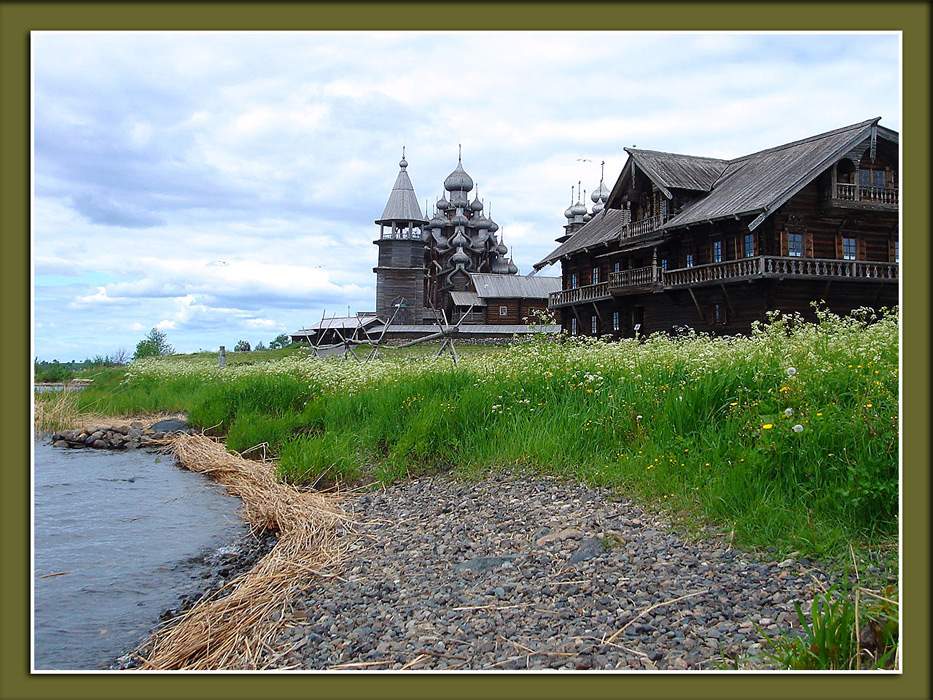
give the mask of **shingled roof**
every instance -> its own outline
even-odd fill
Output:
[[[534,264],[533,268],[538,269],[555,262],[568,254],[600,245],[616,237],[620,232],[623,222],[623,214],[621,210],[615,209],[604,209],[578,230],[567,240],[542,260]]]
[[[394,221],[399,222],[417,222],[426,223],[426,219],[422,215],[413,186],[407,171],[407,162],[404,157],[400,162],[400,170],[382,215],[375,223],[380,224],[389,224]]]
[[[734,216],[757,214],[757,218],[748,227],[753,229],[815,178],[857,145],[875,135],[897,142],[897,133],[877,126],[879,117],[729,161],[722,174],[708,195],[685,207],[682,212],[668,221],[662,228],[667,230],[691,224]]]
[[[898,142],[898,133],[878,125],[879,117],[731,160],[724,160],[626,148],[629,158],[611,192],[604,211],[581,228],[569,239],[534,266],[537,270],[568,255],[610,241],[621,229],[620,201],[630,186],[632,164],[638,167],[670,198],[672,188],[706,192],[658,229],[668,231],[693,224],[740,216],[756,216],[748,225],[752,230],[831,165],[867,139],[874,137]]]
[[[492,298],[523,298],[530,299],[547,298],[551,292],[560,291],[561,287],[561,279],[557,277],[546,277],[494,274],[483,273],[471,273],[471,277],[479,299]]]

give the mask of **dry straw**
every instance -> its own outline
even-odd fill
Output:
[[[346,538],[338,537],[338,524],[348,518],[339,505],[339,496],[299,490],[276,479],[272,465],[248,460],[228,452],[223,445],[202,435],[183,435],[172,441],[170,447],[181,464],[192,471],[207,474],[243,500],[243,514],[254,530],[269,529],[280,533],[273,549],[250,570],[231,581],[224,589],[202,600],[188,612],[154,634],[148,644],[138,652],[144,670],[257,670],[267,666],[276,651],[268,646],[282,624],[290,602],[315,576],[332,576],[346,546]]]

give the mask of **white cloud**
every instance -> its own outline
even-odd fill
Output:
[[[889,128],[900,129],[899,42],[897,34],[783,34],[623,32],[474,32],[408,33],[38,32],[33,35],[35,126],[33,250],[36,279],[35,346],[38,355],[82,348],[81,354],[111,353],[114,346],[132,347],[153,326],[165,328],[179,351],[272,339],[268,334],[313,323],[324,310],[373,309],[376,225],[395,178],[402,145],[419,201],[434,204],[463,144],[464,165],[476,181],[523,273],[555,247],[572,185],[591,192],[599,182],[599,161],[606,160],[606,186],[612,186],[625,159],[624,145],[729,158],[879,115]]]

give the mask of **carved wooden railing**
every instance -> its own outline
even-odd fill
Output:
[[[618,236],[618,240],[623,240],[649,233],[659,228],[664,222],[660,215],[656,215],[648,218],[627,223],[621,226]]]
[[[548,306],[552,308],[558,306],[586,302],[609,297],[608,282],[594,284],[550,293],[549,298]]]
[[[608,282],[555,292],[549,294],[549,308],[597,300],[608,297],[613,290],[643,290],[647,287],[667,289],[705,283],[755,278],[789,277],[819,279],[899,280],[899,264],[890,262],[856,261],[794,257],[761,256],[666,271],[655,265],[610,273]]]
[[[611,288],[616,288],[632,286],[647,286],[656,284],[662,282],[664,271],[656,265],[625,270],[615,272],[611,272],[609,278],[609,284]]]
[[[668,288],[713,281],[759,277],[794,277],[824,279],[835,278],[893,280],[899,279],[899,267],[897,263],[886,262],[854,261],[792,257],[761,256],[754,258],[749,258],[667,271],[663,273],[663,285]]]
[[[853,184],[841,183],[837,183],[833,195],[834,199],[850,202],[861,202],[898,205],[898,191],[896,188],[878,187],[872,187]]]

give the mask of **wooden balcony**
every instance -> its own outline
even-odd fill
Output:
[[[549,309],[581,303],[594,302],[631,294],[759,279],[797,279],[862,281],[884,283],[896,283],[899,279],[899,264],[890,262],[856,261],[794,257],[761,256],[665,271],[658,266],[649,266],[611,273],[608,282],[550,293]]]
[[[856,184],[838,183],[832,187],[829,200],[827,204],[831,207],[872,209],[896,211],[899,203],[899,196],[897,188],[861,186]]]
[[[618,236],[618,240],[626,240],[650,233],[658,229],[664,222],[661,216],[658,215],[625,224],[621,227]]]
[[[557,308],[576,304],[603,300],[611,298],[609,291],[609,282],[598,283],[550,293],[548,304],[548,308]]]

